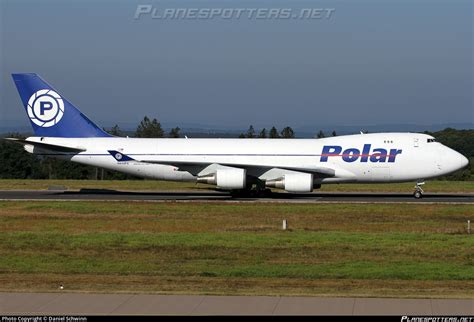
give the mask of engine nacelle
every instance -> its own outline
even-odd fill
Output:
[[[280,178],[266,181],[266,187],[272,187],[276,188],[283,189],[289,192],[311,192],[313,189],[313,175],[306,173],[289,173]]]
[[[237,189],[242,189],[246,187],[246,169],[230,168],[224,169],[217,169],[216,173],[200,177],[197,180],[197,182],[217,185],[217,187],[224,189],[230,190]]]

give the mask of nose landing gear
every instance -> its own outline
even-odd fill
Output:
[[[425,182],[417,182],[415,186],[415,189],[413,194],[416,199],[421,199],[424,192],[422,188],[420,186],[425,184]]]

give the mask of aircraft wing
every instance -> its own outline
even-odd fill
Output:
[[[43,149],[57,152],[61,152],[68,153],[73,152],[77,153],[86,151],[86,149],[76,147],[72,147],[52,144],[40,142],[25,140],[26,139],[10,138],[4,138],[4,140],[23,145],[24,146],[29,145]]]
[[[310,168],[304,167],[286,167],[266,165],[249,164],[229,163],[224,162],[224,163],[218,162],[220,163],[214,163],[219,165],[224,166],[240,168],[250,170],[254,170],[251,172],[259,172],[263,173],[271,169],[276,168],[281,169],[301,172],[306,173],[317,174],[326,176],[330,177],[335,175],[335,170],[330,168],[324,167],[314,167]],[[179,161],[175,162],[161,161],[140,161],[146,163],[152,163],[169,165],[177,167],[181,170],[191,172],[189,173],[195,174],[205,168],[209,166],[213,163],[206,162],[198,163],[200,162],[191,162]]]
[[[330,177],[335,176],[335,170],[327,167],[286,167],[266,165],[246,163],[228,162],[206,162],[184,161],[138,160],[114,150],[107,151],[119,162],[130,161],[152,164],[156,164],[173,166],[182,171],[187,171],[194,175],[198,175],[202,171],[212,165],[217,165],[245,169],[258,176],[272,169],[278,169],[309,173],[321,176]]]

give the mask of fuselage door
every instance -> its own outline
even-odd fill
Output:
[[[419,147],[419,139],[418,138],[414,138],[414,147]]]

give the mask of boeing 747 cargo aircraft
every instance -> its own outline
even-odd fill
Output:
[[[467,157],[439,143],[430,135],[414,133],[382,133],[350,135],[318,139],[178,139],[126,138],[111,136],[100,128],[36,74],[12,74],[35,135],[24,140],[11,138],[7,139],[23,145],[26,151],[41,156],[53,157],[152,179],[176,181],[190,181],[211,184],[223,190],[264,192],[271,188],[279,188],[291,192],[310,192],[324,184],[351,183],[416,182],[414,196],[421,199],[423,191],[420,186],[424,180],[446,175],[463,168],[468,164]]]

